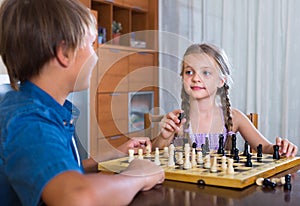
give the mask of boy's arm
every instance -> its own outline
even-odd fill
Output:
[[[124,174],[112,175],[114,174],[91,174],[85,175],[72,171],[67,171],[60,174],[53,178],[45,187],[42,194],[43,201],[48,205],[87,205],[85,206],[94,205],[107,205],[108,203],[112,205],[125,205],[130,203],[138,191],[143,190],[149,190],[154,186],[163,182],[164,178],[164,173],[161,168],[146,160],[135,160],[130,165]],[[147,171],[151,171],[153,172],[145,174],[145,167]]]

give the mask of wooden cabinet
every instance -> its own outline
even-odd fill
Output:
[[[104,46],[98,48],[98,53],[100,60],[98,63],[98,70],[97,107],[97,116],[98,126],[101,131],[98,135],[98,138],[107,138],[109,142],[116,146],[127,141],[129,136],[139,136],[143,135],[143,132],[131,131],[130,124],[131,115],[129,110],[132,100],[132,95],[136,94],[146,94],[153,93],[153,105],[157,107],[157,104],[154,104],[154,100],[158,100],[158,93],[154,89],[157,85],[157,72],[156,60],[157,52],[152,50],[144,50],[126,47],[117,47],[105,46]],[[143,112],[149,112],[146,108]]]
[[[99,28],[104,28],[105,30],[104,38],[106,44],[116,44],[126,46],[132,46],[132,42],[141,42],[149,49],[155,49],[156,47],[154,36],[139,31],[153,30],[157,30],[157,11],[158,13],[157,4],[157,0],[94,0],[92,2],[92,9],[98,12],[98,22]],[[113,21],[120,22],[122,26],[121,37],[118,43],[111,40],[114,38],[112,29],[112,25]]]
[[[118,146],[128,140],[128,137],[136,136],[140,136],[145,133],[141,130],[136,130],[132,131],[131,125],[130,109],[131,99],[135,93],[149,94],[153,94],[153,101],[151,106],[158,107],[158,61],[157,42],[158,18],[158,0],[80,0],[92,10],[97,20],[98,28],[98,32],[105,30],[105,42],[99,42],[95,45],[99,59],[97,66],[92,75],[90,93],[90,104],[91,108],[90,115],[90,155],[97,154],[100,140],[105,138],[114,146]],[[122,23],[121,38],[114,38],[112,28],[113,20]]]

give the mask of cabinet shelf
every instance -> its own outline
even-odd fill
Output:
[[[103,35],[102,41],[97,43],[119,44],[125,46],[131,47],[138,46],[139,48],[143,47],[150,48],[157,48],[154,44],[156,38],[152,35],[147,34],[146,30],[154,30],[153,26],[149,26],[149,18],[154,15],[148,15],[152,12],[148,8],[148,0],[141,0],[137,1],[129,0],[110,0],[93,0],[91,5],[92,9],[98,12],[98,17],[99,35]],[[112,24],[114,20],[121,23],[122,27],[120,40],[115,41],[112,29]],[[100,32],[104,30],[104,32]],[[145,32],[138,32],[143,31]]]

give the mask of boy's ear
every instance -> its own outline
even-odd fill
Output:
[[[70,62],[70,57],[68,51],[64,42],[60,43],[56,50],[56,58],[58,62],[59,62],[61,66],[65,67],[69,67],[68,66]]]

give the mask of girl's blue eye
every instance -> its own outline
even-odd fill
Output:
[[[207,71],[203,71],[203,74],[206,76],[208,76],[212,73],[208,71]]]
[[[194,72],[192,70],[188,70],[184,72],[186,73],[185,74],[190,76],[193,75]]]

